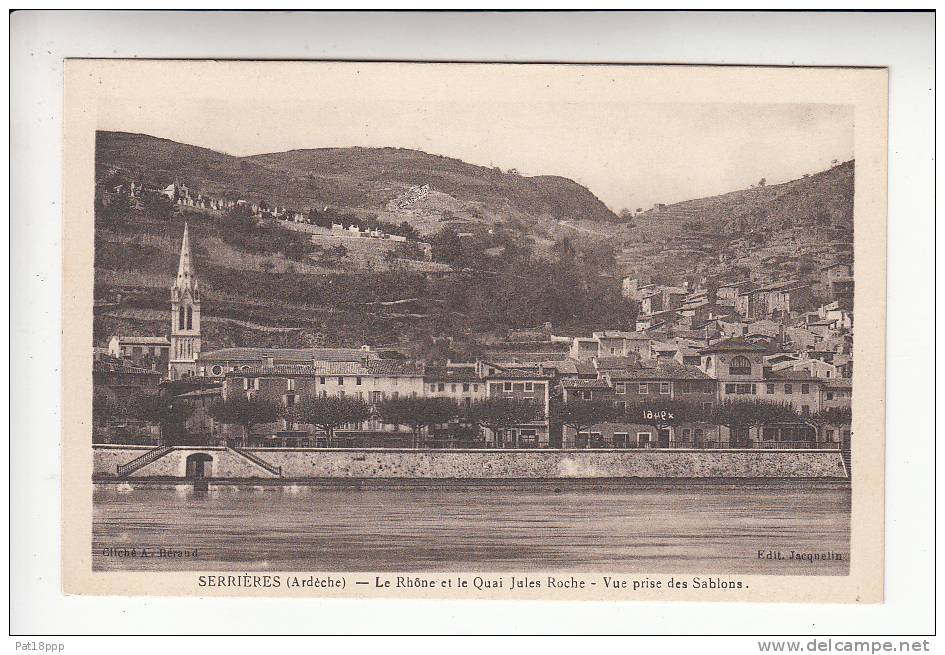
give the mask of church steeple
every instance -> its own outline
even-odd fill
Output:
[[[196,361],[199,355],[201,342],[200,335],[200,294],[192,259],[188,224],[185,223],[182,241],[180,258],[177,276],[171,288],[171,330],[170,377],[175,380],[196,374]]]
[[[189,228],[187,223],[185,222],[180,255],[178,273],[174,287],[179,291],[186,289],[192,290],[196,289],[197,285],[196,277],[193,268],[189,236]]]

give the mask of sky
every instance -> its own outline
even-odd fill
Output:
[[[748,187],[763,178],[771,185],[829,168],[832,160],[845,161],[853,157],[853,110],[848,104],[726,102],[724,93],[713,93],[713,102],[681,100],[687,93],[663,91],[633,93],[632,80],[613,89],[548,76],[497,80],[497,75],[478,76],[442,66],[430,75],[390,74],[390,68],[352,70],[350,64],[329,74],[273,75],[264,68],[212,76],[200,67],[195,74],[141,85],[124,76],[105,77],[98,108],[98,129],[139,132],[237,155],[246,155],[306,148],[359,146],[413,148],[482,165],[516,169],[524,175],[561,175],[583,184],[615,211],[708,196]]]

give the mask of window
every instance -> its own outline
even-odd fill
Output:
[[[326,377],[322,376],[320,378],[320,384],[324,385],[325,383],[326,385]]]
[[[809,384],[802,384],[801,387],[801,394],[808,394],[810,393]]]
[[[432,392],[436,392],[437,388],[437,385],[435,384],[430,384],[430,391]]]
[[[628,433],[624,432],[615,432],[613,436],[614,438],[614,444],[616,448],[626,448],[628,439]]]
[[[830,401],[834,400],[834,393],[832,392],[826,392],[825,397],[826,400]]]
[[[295,379],[293,378],[288,378],[287,381],[287,391],[294,391],[295,389]]]
[[[802,405],[801,410],[802,416],[806,417],[810,415],[810,409],[809,405]]]
[[[296,398],[295,394],[286,394],[285,401],[286,407],[290,408],[295,405]]]
[[[648,394],[648,387],[647,383],[639,383],[638,388],[638,393],[642,395],[644,395]]]
[[[793,394],[793,385],[787,382],[784,386],[784,393],[789,395]]]
[[[773,383],[770,383],[766,384],[766,393],[769,394],[774,394],[775,392],[776,385]]]
[[[364,394],[362,391],[358,391],[354,393],[356,394],[355,395],[358,400],[363,400]]]
[[[360,386],[361,384],[362,386],[362,378],[359,376],[357,376],[356,379],[356,385]]]
[[[339,385],[344,385],[344,377],[340,376],[337,379],[338,386]]]
[[[826,378],[831,378],[831,372],[832,371],[828,370],[826,372]]]
[[[192,330],[192,307],[188,306],[186,314],[186,330]]]
[[[327,391],[325,390],[321,390],[320,395],[320,397],[325,398],[327,397]]]
[[[245,390],[249,390],[250,386],[250,379],[248,378],[243,378],[243,389]]]
[[[725,385],[725,390],[726,394],[747,395],[754,395],[756,392],[755,384],[745,383],[729,383]]]
[[[399,398],[399,392],[397,391],[393,391],[392,394],[392,398],[395,399]]]
[[[443,392],[445,389],[445,384],[443,383],[439,383],[437,386],[437,391],[439,392]]]
[[[616,401],[615,403],[615,407],[623,412],[626,408],[626,402],[624,401]]]
[[[702,408],[704,412],[711,412],[713,407],[713,403],[711,402],[703,402],[702,404]]]
[[[826,435],[827,441],[834,441],[834,437],[835,431],[832,429],[827,429],[826,431]]]
[[[399,378],[397,377],[393,377],[392,380],[392,385],[394,386],[398,386],[399,380]]]
[[[345,391],[343,390],[339,390],[338,393],[338,397],[340,398],[344,398],[345,396]]]
[[[650,432],[637,432],[637,441],[638,447],[643,448],[648,448],[650,445]]]
[[[179,329],[181,330],[185,329],[185,310],[182,305],[179,309],[179,319],[178,323],[179,325]]]
[[[626,390],[626,387],[625,383],[619,382],[615,384],[615,393],[620,394],[625,394]]]
[[[454,382],[452,385],[451,383],[451,393],[455,393],[457,390],[457,386]]]
[[[478,384],[474,384],[473,386],[473,390],[474,392],[478,392]]]
[[[661,394],[665,395],[670,393],[670,384],[667,382],[663,382],[665,383],[660,383],[660,394]]]
[[[467,392],[470,390],[470,386],[468,383],[464,383],[462,386],[462,388],[463,392]]]
[[[534,389],[534,384],[531,382],[528,382],[524,383],[524,391],[528,392],[532,392]]]
[[[382,401],[383,399],[383,392],[379,391],[373,391],[372,394],[372,400],[374,403],[378,403]]]
[[[512,382],[504,382],[503,386],[503,390],[506,392],[511,392],[513,387]]]
[[[732,359],[729,369],[729,373],[732,375],[751,375],[751,361],[746,357],[742,355],[738,355]]]
[[[215,365],[211,368],[211,372],[214,376],[218,376],[221,375],[223,371],[221,366],[219,365]]]

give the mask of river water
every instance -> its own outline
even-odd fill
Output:
[[[209,491],[196,491],[189,485],[94,484],[93,497],[93,566],[96,570],[364,571],[561,571],[617,573],[709,573],[846,575],[849,567],[850,491],[848,482],[769,481],[725,482],[663,481],[599,485],[539,484],[468,486],[367,486],[363,487],[210,485]],[[813,559],[813,554],[836,553],[840,559]],[[790,559],[792,550],[808,559]],[[782,561],[765,555],[781,552]]]

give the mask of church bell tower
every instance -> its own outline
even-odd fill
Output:
[[[169,374],[172,381],[196,375],[196,362],[201,348],[200,327],[200,292],[193,265],[190,248],[188,227],[185,222],[178,272],[175,282],[171,289],[171,326]]]

